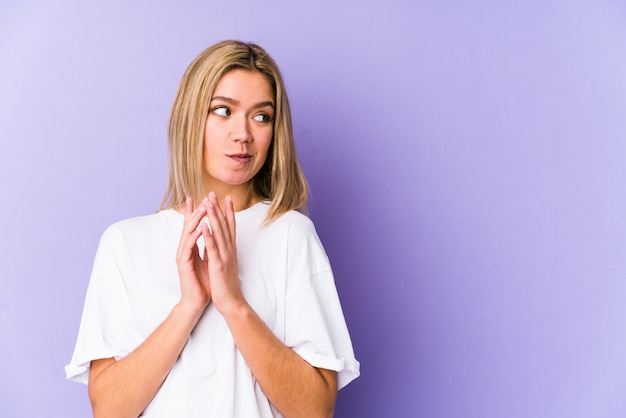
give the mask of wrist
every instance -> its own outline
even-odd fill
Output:
[[[191,322],[194,326],[203,314],[209,304],[196,305],[179,301],[172,309],[172,316],[173,316],[185,322]]]
[[[232,303],[219,309],[218,309],[222,315],[228,322],[240,320],[248,318],[255,314],[253,308],[249,305],[245,299]]]

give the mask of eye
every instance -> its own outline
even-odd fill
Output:
[[[262,113],[256,115],[252,118],[256,121],[263,123],[267,123],[271,122],[271,118],[268,114]]]
[[[213,113],[219,116],[223,116],[226,117],[231,115],[231,112],[229,108],[225,106],[219,106],[212,109],[212,113]]]

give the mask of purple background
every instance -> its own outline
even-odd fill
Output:
[[[116,220],[156,210],[166,184],[166,125],[175,90],[186,65],[205,47],[226,37],[257,41],[272,53],[283,70],[293,106],[298,147],[313,193],[312,214],[336,271],[337,283],[363,375],[340,393],[336,417],[410,417],[605,418],[626,416],[626,8],[623,0],[553,1],[323,1],[300,3],[288,1],[134,1],[4,0],[0,5],[0,177],[3,202],[0,206],[0,359],[0,417],[84,417],[90,414],[85,386],[65,381],[63,367],[71,357],[94,253],[102,230]]]

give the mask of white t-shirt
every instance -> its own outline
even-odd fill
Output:
[[[269,203],[262,202],[236,214],[238,265],[241,287],[245,298],[276,336],[313,366],[337,371],[339,389],[358,377],[360,365],[354,356],[352,345],[338,297],[330,265],[312,222],[305,216],[295,211],[288,212],[266,227],[260,227],[269,209]],[[183,215],[170,208],[155,214],[121,221],[107,228],[100,241],[87,293],[77,341],[71,363],[66,366],[67,379],[87,383],[90,361],[103,358],[123,358],[135,349],[163,322],[180,298],[180,287],[175,259],[183,223]],[[213,305],[209,305],[161,388],[142,416],[147,417],[276,417],[281,415],[268,401],[235,344],[225,320]]]

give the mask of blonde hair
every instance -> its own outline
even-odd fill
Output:
[[[182,77],[171,111],[168,134],[169,160],[169,178],[166,193],[160,209],[179,207],[188,195],[197,203],[205,196],[203,181],[204,128],[209,111],[210,99],[218,82],[224,74],[235,69],[259,72],[267,78],[275,94],[275,111],[272,141],[265,163],[253,179],[250,192],[260,199],[272,201],[265,223],[270,223],[288,211],[294,209],[306,212],[306,203],[308,196],[308,186],[299,162],[294,144],[291,114],[287,96],[278,66],[265,50],[254,44],[231,40],[220,42],[206,49],[195,58]]]

